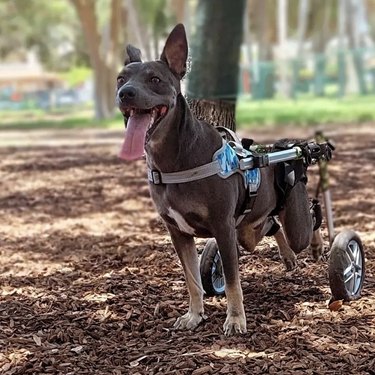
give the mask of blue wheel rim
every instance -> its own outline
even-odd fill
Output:
[[[223,270],[221,257],[218,251],[217,251],[213,260],[212,268],[211,271],[211,275],[212,285],[214,290],[216,294],[223,294],[225,291],[225,282]]]

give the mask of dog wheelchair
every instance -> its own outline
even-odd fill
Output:
[[[264,168],[271,165],[300,160],[306,169],[310,165],[318,164],[319,170],[319,180],[315,196],[311,201],[310,210],[315,217],[314,230],[318,228],[322,221],[322,216],[320,204],[318,199],[322,194],[325,211],[325,216],[328,232],[330,250],[325,254],[328,258],[328,265],[329,283],[332,295],[330,303],[337,300],[351,301],[360,297],[365,277],[365,258],[363,246],[361,239],[354,231],[346,229],[336,235],[334,228],[332,206],[329,187],[328,163],[331,159],[334,146],[321,132],[317,132],[314,140],[310,142],[291,140],[283,143],[282,147],[276,143],[272,145],[253,144],[252,140],[245,139],[239,140],[236,134],[225,128],[219,128],[220,133],[233,147],[239,157],[240,168],[244,171],[256,168]],[[200,270],[203,288],[208,296],[225,294],[225,282],[221,258],[215,239],[209,239],[206,244],[200,256]],[[275,215],[271,214],[269,221],[272,225],[266,235],[272,235],[280,228],[274,217]]]

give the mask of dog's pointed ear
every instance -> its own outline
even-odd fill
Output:
[[[180,79],[185,75],[186,71],[186,64],[188,53],[188,47],[185,29],[183,24],[177,24],[174,28],[170,34],[167,39],[162,53],[160,59],[165,62],[166,62],[172,72]]]
[[[124,64],[126,65],[135,62],[142,62],[141,57],[141,51],[137,48],[130,44],[126,47],[127,58],[126,56]]]

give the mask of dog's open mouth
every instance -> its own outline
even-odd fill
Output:
[[[144,109],[131,107],[125,108],[121,108],[121,111],[127,120],[127,127],[125,139],[120,153],[120,157],[127,160],[132,160],[141,158],[144,153],[144,145],[150,138],[157,125],[168,112],[168,107],[165,105],[159,105],[148,109]]]
[[[124,116],[128,121],[131,117],[135,116],[142,115],[150,115],[150,120],[149,129],[163,117],[167,114],[168,110],[168,107],[164,105],[159,105],[149,109],[133,108],[129,108],[123,109],[121,110]]]

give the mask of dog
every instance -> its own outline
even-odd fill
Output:
[[[261,182],[252,208],[238,224],[238,219],[243,213],[243,204],[246,200],[248,193],[241,173],[234,173],[224,178],[217,173],[205,173],[207,165],[212,166],[213,155],[223,147],[223,138],[213,126],[194,117],[181,91],[180,82],[185,75],[188,47],[184,25],[178,24],[168,36],[159,60],[142,63],[140,50],[131,45],[127,45],[127,57],[117,80],[117,101],[126,123],[126,135],[119,156],[127,160],[135,160],[146,156],[151,197],[158,212],[164,221],[183,268],[190,299],[187,313],[178,318],[174,325],[176,329],[195,329],[204,317],[203,291],[194,237],[215,238],[221,255],[225,279],[225,290],[227,301],[227,315],[223,328],[226,335],[246,332],[246,320],[239,274],[237,247],[238,242],[247,250],[252,251],[267,230],[268,219],[277,204],[278,194],[275,188],[275,167],[259,168]],[[322,241],[319,230],[313,231],[313,222],[306,188],[303,182],[297,181],[278,214],[282,227],[274,235],[278,245],[280,255],[287,269],[296,267],[296,255],[310,245],[314,248],[318,258],[322,248]]]

